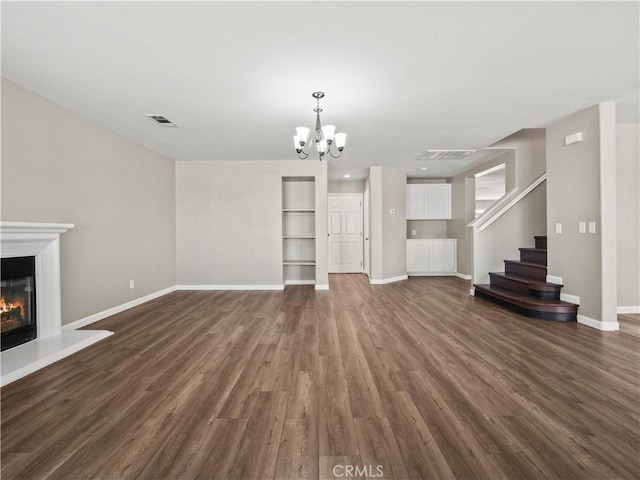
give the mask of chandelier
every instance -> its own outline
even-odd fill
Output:
[[[314,92],[311,96],[317,100],[317,106],[313,109],[316,114],[316,121],[315,132],[311,138],[311,142],[315,142],[319,155],[320,161],[327,152],[334,158],[340,158],[346,142],[346,133],[335,133],[336,126],[331,125],[327,125],[323,127],[320,120],[320,114],[323,110],[319,104],[320,99],[324,97],[324,92]],[[306,159],[310,153],[310,146],[305,151],[305,145],[307,147],[310,129],[305,127],[297,127],[294,137],[294,145],[299,158]],[[332,151],[332,145],[336,145]]]

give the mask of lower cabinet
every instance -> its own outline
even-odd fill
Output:
[[[456,273],[457,269],[457,243],[456,239],[407,239],[407,275],[452,275]]]

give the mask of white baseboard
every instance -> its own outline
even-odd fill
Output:
[[[470,280],[472,279],[472,275],[463,274],[458,272],[457,271],[454,275],[459,278],[466,280]]]
[[[375,279],[370,279],[370,284],[385,284],[400,281],[409,279],[407,275],[401,275],[403,276],[392,277],[384,279],[379,279],[373,280]]]
[[[603,331],[615,331],[619,330],[619,322],[604,322],[600,321],[578,314],[577,317],[577,322],[584,325]]]
[[[80,319],[71,323],[65,324],[61,327],[63,331],[71,330],[75,330],[108,317],[142,304],[177,290],[175,285],[128,302]]]
[[[617,313],[620,314],[636,314],[640,313],[640,306],[618,306],[617,309]]]
[[[175,289],[180,290],[246,290],[248,291],[253,290],[284,290],[284,285],[279,284],[277,285],[177,285]]]
[[[563,285],[563,281],[562,277],[552,276],[554,275],[547,275],[546,278],[546,282],[561,285]]]
[[[315,285],[315,280],[288,280],[285,282],[285,286],[288,285]]]
[[[560,300],[568,302],[576,305],[580,305],[580,297],[577,296],[564,293],[560,293]]]
[[[315,286],[315,290],[329,290],[329,285],[320,285],[316,284]]]
[[[419,272],[415,273],[408,273],[408,276],[418,276],[422,277],[433,276],[440,276],[438,277],[445,276],[458,276],[454,273],[448,272],[432,272],[424,273]]]

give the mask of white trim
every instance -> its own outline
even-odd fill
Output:
[[[619,322],[604,322],[600,321],[578,314],[577,317],[577,322],[584,325],[603,331],[615,331],[619,330]]]
[[[62,325],[62,331],[75,330],[103,319],[119,313],[154,299],[172,292],[176,290],[176,286],[172,286],[125,303],[91,315],[70,323]]]
[[[469,295],[471,296],[475,296],[475,287],[471,287],[469,291]]]
[[[329,289],[329,285],[320,285],[316,284],[315,286],[315,290],[319,290],[328,291]]]
[[[277,285],[177,285],[175,290],[244,290],[248,291],[255,290],[283,290],[285,285],[279,284]]]
[[[617,313],[620,314],[636,314],[640,313],[640,306],[618,306],[617,309]]]
[[[553,276],[551,275],[547,275],[546,278],[546,282],[555,284],[559,285],[563,285],[563,281],[562,277]]]
[[[409,279],[407,275],[401,275],[403,276],[392,277],[384,279],[379,279],[373,280],[375,279],[370,279],[370,284],[385,284],[400,281]]]
[[[285,286],[290,285],[315,285],[315,280],[286,280],[284,284]]]
[[[111,331],[101,330],[96,331],[90,330],[64,331],[57,335],[38,339],[28,342],[2,352],[2,373],[0,381],[0,386],[4,386],[81,350],[113,334]]]
[[[519,186],[510,191],[495,207],[488,210],[482,215],[468,224],[467,226],[471,226],[475,228],[479,231],[483,231],[485,229],[499,218],[538,186],[548,178],[546,172],[534,181],[527,187],[518,194]]]
[[[457,271],[454,275],[459,278],[466,280],[470,280],[472,279],[472,275],[463,274],[458,272]]]
[[[408,272],[408,276],[418,276],[422,277],[431,276],[458,276],[458,274],[451,272]],[[469,275],[469,279],[471,278]]]
[[[564,293],[560,293],[560,300],[568,302],[576,305],[580,305],[580,297],[578,296],[573,295]]]

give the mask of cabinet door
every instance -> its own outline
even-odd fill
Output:
[[[425,189],[423,184],[408,184],[406,187],[406,195],[407,205],[406,203],[407,213],[406,218],[410,220],[415,219],[425,219]]]
[[[426,219],[451,219],[451,184],[426,184],[426,208]]]
[[[425,241],[407,241],[407,273],[425,273],[429,272],[429,243]]]
[[[456,244],[455,240],[449,239],[435,239],[430,241],[429,261],[430,265],[430,272],[435,273],[456,273]]]

